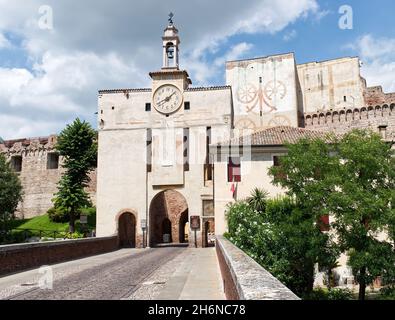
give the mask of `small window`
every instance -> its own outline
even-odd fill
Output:
[[[331,231],[330,230],[330,228],[329,215],[324,215],[320,217],[318,221],[318,225],[320,229],[320,231],[325,232]]]
[[[58,169],[59,167],[59,154],[57,153],[48,153],[47,158],[47,169]]]
[[[344,102],[347,102],[347,97],[346,96],[342,97],[344,98]]]
[[[241,182],[241,165],[240,158],[232,157],[228,159],[228,182]]]
[[[146,158],[147,164],[146,166],[147,172],[152,172],[152,129],[147,129],[146,146],[147,146],[146,153]]]
[[[145,111],[147,112],[151,111],[151,103],[146,103],[145,106]]]
[[[11,159],[11,168],[16,172],[21,172],[22,170],[22,156],[12,156]]]
[[[278,156],[273,156],[273,166],[275,167],[279,167],[281,166],[280,161],[280,157]]]
[[[190,110],[190,102],[184,102],[184,110]]]
[[[259,77],[259,83],[262,83],[262,77]]]
[[[379,126],[379,131],[382,138],[385,139],[387,138],[387,126]]]
[[[184,147],[183,155],[184,167],[184,171],[189,171],[189,128],[184,128],[183,131],[183,149]]]
[[[273,167],[281,167],[281,156],[273,156]],[[285,177],[285,173],[281,173],[283,172],[279,173],[274,177],[278,179],[283,178]]]

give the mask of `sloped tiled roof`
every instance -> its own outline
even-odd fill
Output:
[[[263,146],[279,146],[284,145],[287,143],[295,143],[303,138],[312,138],[310,139],[319,138],[326,139],[328,134],[324,132],[310,130],[302,128],[298,128],[289,126],[279,126],[261,130],[249,135],[234,138],[229,141],[220,143],[217,145],[240,145]]]

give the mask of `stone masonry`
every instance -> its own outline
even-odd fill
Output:
[[[62,156],[56,162],[57,154],[54,148],[57,136],[53,135],[48,137],[13,140],[6,141],[0,145],[0,153],[3,153],[11,163],[13,158],[21,162],[21,169],[16,171],[21,181],[23,189],[23,200],[19,205],[15,215],[19,218],[30,218],[44,214],[47,210],[53,206],[51,199],[57,191],[57,184],[63,172],[61,166]],[[94,205],[96,202],[96,171],[91,173],[91,182],[87,190]],[[55,154],[55,163],[51,164],[55,167],[51,170],[50,160],[51,154]]]

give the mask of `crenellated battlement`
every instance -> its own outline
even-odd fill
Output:
[[[356,128],[365,129],[369,128],[377,132],[381,132],[386,140],[395,140],[395,98],[393,103],[380,105],[349,109],[336,109],[323,112],[313,112],[304,114],[304,124],[305,128],[324,131],[331,131],[339,133],[343,133]]]
[[[4,143],[0,143],[0,152],[4,154],[8,157],[14,155],[27,155],[28,153],[47,152],[53,152],[55,148],[57,137],[56,135],[51,135],[46,137],[28,138],[21,139],[9,140],[4,141]]]

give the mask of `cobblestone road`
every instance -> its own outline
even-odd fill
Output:
[[[75,266],[73,272],[67,272],[67,266],[63,267],[58,271],[54,271],[55,278],[52,290],[41,290],[37,286],[14,295],[2,297],[6,299],[52,300],[50,299],[71,300],[105,299],[108,300],[129,298],[156,270],[176,257],[187,249],[180,247],[166,247],[164,248],[148,249],[128,255],[123,254],[119,256],[109,254],[107,259],[99,263],[92,263],[92,265],[79,270]]]

